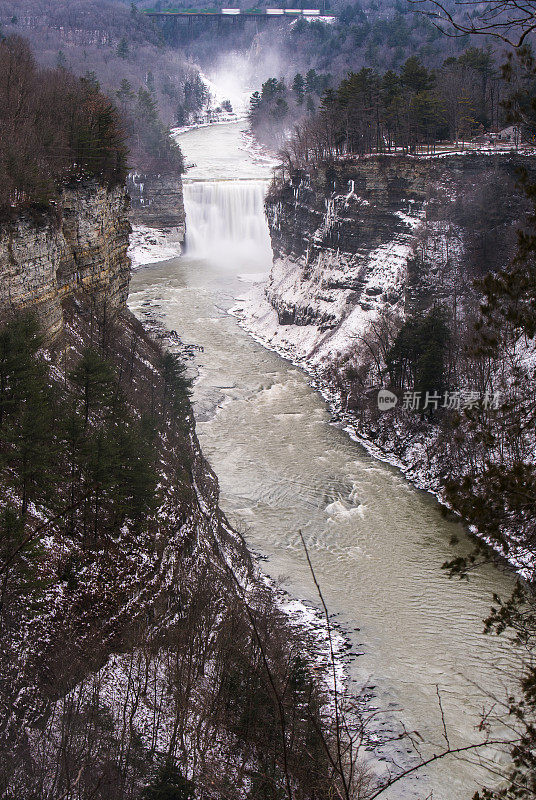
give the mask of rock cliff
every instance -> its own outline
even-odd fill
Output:
[[[432,247],[440,249],[448,224],[453,232],[449,260],[462,248],[468,232],[454,213],[464,196],[484,187],[497,187],[502,198],[510,197],[506,210],[498,196],[490,198],[504,214],[502,247],[511,242],[511,231],[504,230],[514,222],[519,210],[521,192],[513,188],[520,169],[528,165],[527,159],[514,154],[491,156],[472,153],[434,158],[379,156],[346,161],[295,175],[291,181],[273,185],[266,199],[266,208],[274,257],[273,266],[265,293],[269,306],[277,313],[277,326],[266,312],[261,323],[258,311],[254,327],[291,355],[319,363],[350,346],[354,337],[363,333],[368,323],[383,307],[403,310],[416,298],[415,276],[412,272],[413,254],[424,229],[436,228]]]
[[[132,173],[128,177],[127,186],[131,200],[131,210],[130,217],[133,225],[142,225],[166,230],[168,240],[183,244],[185,235],[185,218],[182,181],[180,176],[175,177]]]
[[[526,408],[528,394],[514,387],[532,385],[530,371],[536,355],[534,341],[507,333],[503,319],[495,320],[503,339],[487,362],[479,337],[485,277],[510,266],[517,244],[517,234],[532,211],[519,176],[536,183],[535,159],[517,154],[489,155],[473,153],[436,158],[367,157],[301,173],[288,182],[274,182],[265,201],[274,257],[269,281],[256,287],[235,309],[245,326],[265,344],[304,366],[329,398],[338,417],[375,454],[393,461],[419,486],[434,491],[478,528],[476,487],[482,486],[483,502],[502,510],[492,525],[486,521],[481,532],[485,538],[493,526],[494,543],[505,553],[504,540],[509,542],[509,559],[527,574],[533,574],[535,561],[527,549],[533,523],[509,513],[516,501],[486,484],[489,462],[500,471],[523,458],[523,466],[533,463],[534,438],[529,427],[523,441],[506,442],[507,431],[520,421],[508,416],[508,408]],[[424,340],[410,338],[434,314],[445,321],[445,344],[438,346],[438,328],[431,327]],[[378,391],[396,392],[394,406],[380,408]],[[423,413],[426,394],[442,398],[434,407]],[[490,396],[497,397],[494,415],[488,413]],[[460,486],[473,487],[466,498]],[[411,405],[413,394],[423,405]],[[518,396],[506,401],[517,390]]]
[[[126,192],[122,187],[111,190],[92,183],[64,188],[55,210],[38,218],[23,215],[0,226],[0,308],[5,312],[31,308],[36,310],[48,335],[53,338],[62,330],[63,322],[62,302],[78,293],[84,293],[105,304],[112,312],[125,306],[128,293],[130,266],[127,255],[130,227],[127,215],[128,201]]]
[[[2,497],[0,567],[3,571],[0,611],[0,746],[5,757],[0,768],[0,796],[106,798],[145,798],[147,783],[172,790],[178,785],[207,798],[249,795],[252,773],[286,774],[306,796],[312,795],[308,750],[298,745],[284,757],[274,746],[280,709],[292,722],[291,736],[300,742],[310,736],[327,699],[312,669],[301,621],[290,623],[278,597],[259,574],[241,536],[232,530],[220,509],[218,483],[199,447],[176,335],[146,330],[126,308],[130,266],[127,254],[129,226],[127,192],[89,185],[65,189],[56,212],[38,220],[22,216],[0,230],[0,319],[2,323],[2,390],[0,492]],[[297,668],[310,699],[305,703],[283,695]],[[32,336],[33,322],[13,313],[20,309],[36,310],[47,334],[44,344]],[[175,354],[163,350],[156,338],[161,337]],[[283,778],[273,779],[278,792]]]

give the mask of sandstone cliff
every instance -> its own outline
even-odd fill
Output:
[[[65,188],[54,212],[50,212],[39,219],[24,215],[0,226],[0,308],[5,312],[31,308],[36,310],[48,335],[54,337],[61,331],[63,324],[62,302],[78,293],[85,294],[106,305],[112,312],[125,306],[128,293],[130,267],[127,255],[130,227],[127,216],[128,201],[126,192],[122,187],[111,190],[91,183]]]

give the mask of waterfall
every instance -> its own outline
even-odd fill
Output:
[[[264,210],[264,196],[267,186],[267,180],[221,180],[217,181],[193,181],[184,183],[184,199],[186,215],[186,233],[185,250],[187,256],[206,260],[219,264],[235,265],[268,270],[273,259],[268,228]]]

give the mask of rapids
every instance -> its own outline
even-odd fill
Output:
[[[266,557],[262,567],[292,593],[314,604],[317,600],[297,531],[302,530],[332,614],[359,655],[348,666],[352,691],[367,686],[370,707],[379,709],[372,727],[376,734],[418,730],[425,755],[445,746],[437,694],[439,686],[451,743],[460,747],[479,738],[476,728],[491,691],[502,697],[517,656],[504,640],[481,633],[493,592],[508,594],[514,579],[488,566],[477,570],[468,582],[449,580],[440,565],[452,556],[451,537],[456,534],[465,550],[471,546],[461,526],[444,519],[435,500],[411,487],[396,470],[373,459],[330,421],[329,411],[300,370],[251,339],[227,312],[251,282],[269,271],[271,254],[261,195],[269,177],[269,165],[251,157],[239,123],[190,131],[180,139],[188,163],[195,163],[186,179],[187,248],[185,256],[140,270],[132,277],[130,305],[135,314],[156,313],[167,327],[176,330],[184,341],[204,347],[197,357],[194,402],[199,437],[205,453],[220,479],[222,506],[254,551]],[[452,800],[470,799],[496,755],[490,752],[463,760],[443,760],[413,780],[398,784],[386,797]],[[401,741],[385,744],[377,753],[376,765],[410,767],[415,758]]]

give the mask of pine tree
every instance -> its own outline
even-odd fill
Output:
[[[292,86],[292,89],[296,99],[296,101],[299,105],[303,104],[304,100],[305,92],[305,81],[303,77],[300,73],[297,73],[294,78]]]
[[[94,348],[87,348],[84,352],[81,359],[69,377],[79,389],[83,407],[84,422],[87,427],[90,413],[101,411],[109,408],[114,398],[118,397],[118,389],[115,375],[113,369],[107,361]]]
[[[427,391],[441,393],[446,389],[445,380],[445,361],[450,337],[450,333],[445,313],[440,306],[436,306],[426,314],[408,316],[386,356],[387,367],[393,387],[400,390],[413,389],[425,396]]]
[[[314,69],[310,69],[306,74],[305,81],[305,91],[311,94],[316,93],[317,87],[317,74]]]
[[[170,407],[178,414],[185,411],[188,406],[191,392],[192,381],[186,376],[186,366],[175,353],[166,352],[163,358],[162,365],[162,370],[164,382],[163,406],[164,412]]]
[[[129,47],[127,39],[124,37],[122,37],[119,42],[117,46],[116,52],[117,56],[123,59],[127,59],[129,55]]]
[[[133,92],[131,83],[124,77],[121,81],[119,90],[117,90],[116,95],[122,105],[124,106],[132,102],[135,97],[135,93]]]
[[[184,777],[178,767],[174,765],[172,761],[167,761],[160,769],[152,782],[145,790],[143,796],[145,800],[195,800],[195,784]]]
[[[250,98],[248,115],[248,119],[251,126],[255,127],[259,119],[261,108],[261,96],[259,92],[255,91]]]

